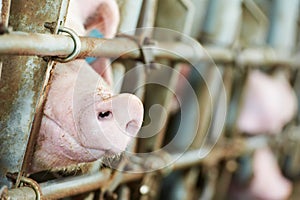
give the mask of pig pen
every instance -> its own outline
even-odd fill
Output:
[[[299,57],[299,0],[134,0],[117,0],[120,17],[117,35],[110,39],[79,36],[65,25],[70,0],[30,1],[2,0],[1,9],[0,48],[0,99],[1,103],[0,166],[0,199],[189,199],[298,199],[300,167],[299,152],[299,112],[297,108],[300,92]],[[55,65],[87,57],[101,57],[110,58],[114,81],[112,89],[115,94],[127,92],[134,94],[142,100],[144,108],[143,126],[120,159],[102,160],[103,165],[97,163],[85,170],[82,163],[70,171],[50,170],[31,173],[30,169],[41,124],[43,111]],[[249,110],[261,113],[248,118],[243,104],[250,105]],[[281,88],[282,84],[292,90],[294,100],[285,99],[291,92]],[[266,77],[279,77],[280,83],[274,82]],[[249,93],[252,81],[257,89]],[[256,103],[255,94],[265,104]],[[255,92],[262,88],[267,88],[261,92],[263,97]],[[261,86],[266,82],[270,83],[270,87]],[[285,114],[290,109],[293,114]],[[260,76],[265,81],[260,83]]]

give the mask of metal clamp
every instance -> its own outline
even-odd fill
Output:
[[[143,63],[151,69],[156,69],[156,67],[153,62],[154,60],[154,55],[153,51],[151,47],[157,44],[156,43],[156,42],[150,38],[148,37],[140,37],[124,34],[117,34],[117,37],[122,37],[127,38],[135,42],[139,48],[140,54],[141,55],[139,61],[143,62]]]
[[[74,60],[79,54],[81,49],[81,42],[79,37],[72,29],[66,28],[59,28],[58,33],[62,32],[67,33],[69,34],[74,42],[74,49],[70,55],[64,58],[60,57],[52,57],[52,60],[59,62],[64,63]]]
[[[41,200],[41,195],[42,197],[41,190],[41,189],[38,183],[35,181],[29,178],[23,177],[20,178],[21,182],[25,183],[31,186],[31,188],[35,191],[36,195],[36,200]]]
[[[42,194],[41,189],[38,183],[32,179],[22,176],[20,176],[20,182],[22,182],[29,185],[34,191],[36,195],[36,200],[41,200]],[[16,174],[8,173],[7,172],[7,177],[15,180],[17,179],[17,175]]]

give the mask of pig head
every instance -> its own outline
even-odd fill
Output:
[[[91,66],[84,60],[77,60],[64,64],[57,63],[53,71],[47,99],[45,104],[41,126],[37,141],[30,172],[35,172],[43,170],[54,169],[80,163],[94,161],[104,156],[123,152],[131,139],[135,137],[142,124],[143,114],[143,106],[140,100],[135,96],[131,94],[125,94],[113,95],[109,84],[111,80],[110,73],[106,72],[110,70],[109,60],[103,58],[96,60]],[[116,31],[118,22],[118,8],[115,2],[111,0],[90,0],[86,1],[74,0],[70,2],[67,20],[65,26],[73,29],[80,35],[84,35],[89,29],[94,28],[98,29],[106,37],[113,37]],[[102,74],[106,79],[99,75]]]
[[[250,134],[259,134],[263,133],[272,134],[277,134],[281,132],[284,125],[292,119],[295,114],[297,110],[297,101],[296,96],[293,90],[285,77],[281,74],[277,74],[271,77],[266,75],[258,70],[253,70],[255,71],[250,72],[247,82],[245,95],[239,118],[238,117],[237,123],[238,129],[243,132]]]

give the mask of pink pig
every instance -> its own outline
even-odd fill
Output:
[[[131,94],[125,94],[113,95],[109,85],[99,74],[102,74],[109,83],[111,83],[111,77],[108,59],[102,58],[98,58],[91,66],[84,60],[77,60],[64,64],[57,63],[53,74],[47,99],[44,109],[42,121],[31,168],[31,172],[35,172],[48,169],[65,167],[69,165],[87,162],[94,161],[104,156],[122,152],[133,137],[135,137],[141,126],[143,117],[143,106],[140,100],[135,96]],[[117,29],[119,18],[118,8],[116,2],[111,0],[74,0],[70,2],[68,14],[65,26],[74,30],[80,35],[85,35],[89,29],[96,28],[106,37],[110,38],[113,37]]]
[[[278,74],[272,77],[265,74],[257,70],[250,72],[247,82],[246,91],[243,104],[240,115],[237,122],[238,127],[240,131],[250,134],[279,134],[282,130],[285,124],[290,121],[295,114],[297,109],[297,101],[296,96],[290,85],[286,79],[282,74]],[[292,183],[281,175],[280,169],[272,152],[269,148],[265,147],[265,148],[258,149],[254,152],[253,165],[253,178],[245,194],[250,195],[251,199],[280,200],[286,199],[290,196],[292,189]]]
[[[287,199],[290,194],[292,190],[292,183],[282,176],[276,160],[273,155],[270,149],[266,148],[262,148],[257,150],[254,155],[253,166],[253,173],[254,175],[249,188],[251,195],[257,199],[274,200],[282,200]]]
[[[240,130],[249,134],[257,134],[264,133],[273,134],[280,133],[285,124],[290,121],[295,114],[297,107],[297,101],[296,96],[291,87],[287,81],[283,76],[279,75],[272,77],[268,76],[261,72],[257,70],[250,72],[246,85],[246,91],[244,99],[244,103],[239,117],[237,123],[239,130]]]

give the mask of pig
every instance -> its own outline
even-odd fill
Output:
[[[125,94],[113,95],[111,88],[111,82],[109,60],[104,58],[99,58],[90,65],[84,59],[78,59],[65,64],[57,63],[52,73],[48,95],[45,103],[41,125],[36,144],[32,164],[30,168],[30,173],[46,170],[57,169],[80,163],[92,162],[106,156],[110,156],[125,151],[126,147],[132,138],[136,136],[142,124],[143,114],[143,104],[137,97],[131,94]],[[73,0],[70,3],[65,26],[72,29],[80,35],[85,35],[92,29],[97,29],[107,38],[111,38],[115,35],[119,20],[117,2],[110,0]]]
[[[253,70],[255,71],[250,72],[246,85],[243,105],[238,119],[237,124],[239,130],[248,134],[258,134],[262,133],[273,134],[277,134],[281,132],[285,124],[290,121],[295,114],[297,109],[297,101],[296,96],[290,85],[286,79],[282,74],[277,74],[272,77],[266,75],[258,70]]]
[[[231,185],[230,190],[230,199],[236,199],[251,200],[255,199],[264,200],[281,200],[288,199],[292,191],[292,185],[290,181],[285,178],[281,175],[280,169],[274,156],[270,148],[268,147],[263,147],[256,150],[253,155],[252,165],[253,171],[253,175],[251,180],[245,184],[238,184],[235,182]]]
[[[258,70],[254,70],[250,72],[246,85],[244,99],[239,117],[238,116],[237,125],[239,131],[252,135],[265,134],[275,135],[281,133],[284,126],[292,119],[296,112],[297,108],[297,100],[294,92],[287,80],[282,73],[278,73],[272,76],[267,75]],[[243,194],[240,194],[242,199],[258,199],[275,200],[286,199],[290,196],[292,189],[292,185],[289,180],[282,176],[280,169],[272,152],[268,147],[263,147],[255,150],[253,158],[253,177],[248,187],[245,189]]]
[[[272,152],[267,146],[263,148],[259,149],[254,153],[253,162],[253,178],[250,183],[249,190],[252,196],[257,199],[278,200],[283,199],[281,200],[288,199],[292,191],[292,185],[290,181],[285,178],[281,175],[280,169]]]

